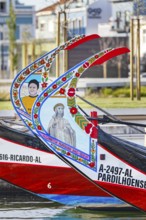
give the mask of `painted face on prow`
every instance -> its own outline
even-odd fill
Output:
[[[38,89],[36,84],[34,83],[30,83],[29,88],[28,86],[29,95],[32,96],[37,96],[37,93]]]

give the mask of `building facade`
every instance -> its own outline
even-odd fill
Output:
[[[69,52],[68,68],[77,63],[76,56],[80,59],[84,59],[84,55],[91,54],[96,50],[101,50],[107,47],[113,46],[111,47],[125,46],[130,47],[130,19],[134,16],[139,16],[141,20],[140,35],[141,48],[142,72],[146,67],[145,63],[146,51],[146,27],[145,23],[146,10],[141,10],[146,8],[146,0],[140,0],[141,5],[137,5],[134,3],[139,1],[127,0],[78,0],[72,1],[62,0],[40,10],[35,13],[34,7],[22,5],[18,0],[12,0],[16,16],[16,24],[17,22],[16,35],[17,43],[20,44],[24,43],[23,50],[18,50],[19,54],[22,51],[22,59],[20,59],[18,64],[19,66],[18,70],[25,66],[35,58],[36,58],[35,53],[39,56],[55,46],[65,41],[65,32],[67,32],[67,40],[77,35],[86,34],[86,35],[93,34],[98,34],[102,37],[98,44],[95,41],[95,45],[89,46],[83,46],[84,48],[82,52],[77,49],[77,53]],[[6,20],[9,16],[9,8],[10,0],[0,0],[0,56],[1,76],[3,71],[9,72],[9,52],[8,29],[6,24]],[[125,57],[126,62],[123,63],[118,60],[118,66],[124,69],[119,70],[116,66],[114,68],[114,61],[111,65],[111,70],[109,74],[109,77],[127,77],[129,70],[124,67],[129,65],[129,57]],[[105,67],[101,66],[99,70],[98,76],[103,77],[108,75],[105,71]],[[135,27],[135,37],[136,35],[136,25]],[[39,48],[34,51],[34,47]],[[45,42],[45,46],[41,45]],[[59,36],[59,41],[56,40]],[[6,79],[9,76],[5,75]]]
[[[63,36],[66,28],[68,40],[76,35],[86,34],[84,35],[98,34],[102,37],[101,40],[89,42],[87,44],[68,52],[68,69],[74,65],[82,60],[91,55],[95,52],[105,49],[107,47],[129,46],[128,37],[129,39],[129,30],[127,26],[129,27],[129,22],[128,18],[130,19],[125,11],[132,13],[133,7],[129,2],[126,2],[125,9],[122,8],[121,14],[125,13],[127,16],[126,30],[125,27],[125,20],[121,19],[120,21],[119,30],[117,27],[117,23],[118,9],[112,1],[104,0],[87,1],[81,0],[83,1],[75,1],[67,5],[54,5],[43,9],[36,13],[36,15],[38,22],[37,37],[52,39],[56,40],[56,36],[60,35],[60,39],[59,44],[65,41],[64,40]],[[118,59],[117,62],[111,62],[105,66],[96,67],[89,71],[90,73],[85,73],[83,77],[128,77],[128,65],[129,59],[126,55],[125,59]],[[58,28],[62,30],[58,32]],[[58,14],[61,16],[58,18]],[[118,63],[117,65],[114,63]],[[51,30],[48,29],[51,28]]]
[[[7,23],[7,21],[9,18],[10,2],[12,3],[13,7],[16,17],[16,40],[19,49],[19,43],[20,44],[23,42],[28,41],[35,38],[35,10],[34,6],[26,6],[22,4],[18,3],[20,2],[16,0],[0,0],[0,78],[9,78],[10,74],[10,69],[9,48],[9,31]],[[18,62],[18,69],[21,69],[22,65],[21,63],[21,59],[19,59]],[[22,50],[18,49],[17,52],[19,58],[21,55],[21,51]]]

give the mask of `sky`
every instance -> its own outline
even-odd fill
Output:
[[[51,4],[55,3],[57,1],[53,0],[19,0],[19,2],[24,4],[27,5],[35,5],[35,9],[36,11],[48,6]]]

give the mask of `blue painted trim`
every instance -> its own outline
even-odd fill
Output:
[[[50,194],[36,194],[39,196],[43,198],[57,202],[63,204],[67,205],[71,205],[76,206],[76,205],[93,204],[100,204],[100,205],[104,204],[108,205],[106,204],[125,204],[124,202],[117,198],[113,197],[106,197],[90,196],[86,196],[70,195],[66,195]]]

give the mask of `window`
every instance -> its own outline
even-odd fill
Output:
[[[1,13],[5,13],[6,11],[6,2],[0,2],[0,11]]]
[[[0,32],[0,40],[3,40],[3,32]]]
[[[79,22],[79,34],[82,34],[82,20],[77,21]]]
[[[130,31],[130,11],[126,10],[125,13],[125,31],[128,32]]]
[[[36,17],[36,29],[38,29],[38,17]]]
[[[73,20],[73,35],[77,34],[76,33],[76,20]]]
[[[121,23],[121,18],[122,14],[121,11],[117,11],[116,14],[116,23],[117,29],[120,29]]]
[[[146,43],[146,29],[144,29],[143,32],[143,43]]]
[[[45,23],[41,23],[40,26],[40,31],[44,31],[45,29]]]

